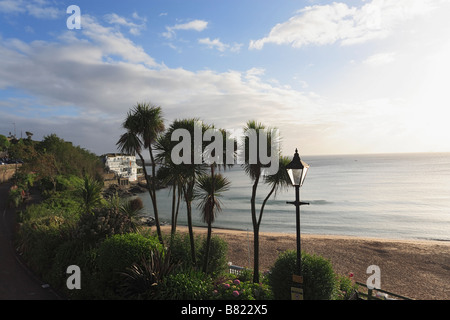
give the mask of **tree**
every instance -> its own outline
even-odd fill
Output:
[[[92,213],[94,209],[100,206],[103,198],[101,194],[103,186],[101,182],[95,180],[88,176],[84,176],[83,184],[78,187],[76,191],[77,196],[82,199],[82,208],[85,213]]]
[[[285,183],[287,176],[283,172],[282,166],[280,165],[277,172],[269,176],[263,176],[263,170],[271,165],[269,164],[265,164],[260,160],[262,142],[259,140],[262,138],[266,139],[266,150],[272,150],[271,145],[278,142],[276,136],[272,134],[273,129],[266,129],[264,125],[255,121],[248,121],[244,130],[245,161],[243,165],[244,170],[253,182],[252,186],[251,203],[251,213],[254,237],[254,268],[253,282],[259,283],[259,230],[262,219],[264,208],[269,198],[277,189],[279,187]],[[264,180],[263,182],[269,183],[271,186],[269,193],[264,199],[259,211],[259,215],[257,215],[256,203],[257,189],[262,176]],[[256,150],[257,158],[255,163],[253,160],[251,154],[252,148],[254,153]],[[280,162],[284,163],[285,159]]]
[[[228,179],[219,174],[215,174],[214,176],[206,175],[202,175],[198,177],[194,197],[200,201],[198,207],[201,212],[202,220],[207,224],[208,228],[206,243],[206,250],[203,265],[203,272],[207,273],[207,270],[211,240],[212,226],[215,220],[216,214],[221,211],[221,204],[219,198],[222,192],[229,190],[230,182]]]
[[[164,130],[164,121],[163,121],[161,108],[145,103],[138,103],[127,115],[127,117],[122,126],[128,131],[125,135],[122,135],[117,144],[121,150],[128,150],[132,154],[137,153],[143,162],[144,172],[147,184],[147,188],[149,192],[153,207],[158,237],[162,244],[163,240],[160,225],[156,195],[156,165],[153,152],[153,145],[158,137]],[[145,168],[146,164],[141,152],[144,149],[148,149],[151,161],[152,171],[151,177],[149,178]]]
[[[192,218],[192,202],[194,199],[194,187],[198,176],[204,173],[206,166],[204,163],[196,163],[194,157],[199,155],[197,153],[204,149],[204,142],[199,146],[202,150],[196,150],[194,141],[195,131],[198,130],[201,135],[209,128],[195,118],[187,119],[175,120],[168,128],[163,139],[166,145],[161,147],[159,155],[165,161],[162,165],[176,170],[173,173],[177,180],[182,192],[186,205],[187,218],[190,242],[192,262],[196,264],[196,258]],[[178,151],[182,154],[182,158],[186,160],[178,164],[174,163],[172,153],[176,153],[178,144],[182,144],[186,147]],[[177,141],[172,141],[173,133],[181,131],[187,134],[186,141],[179,142]]]
[[[10,143],[6,136],[2,135],[0,135],[0,151],[7,151],[10,146]]]
[[[182,191],[183,177],[183,173],[178,165],[174,164],[171,158],[171,140],[168,134],[159,136],[155,145],[156,154],[155,159],[161,165],[157,173],[157,177],[164,185],[168,185],[172,193],[172,201],[171,224],[171,241],[176,232],[180,201],[183,195]]]

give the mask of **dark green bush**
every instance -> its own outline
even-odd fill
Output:
[[[124,297],[132,299],[153,299],[160,287],[163,280],[172,273],[177,271],[178,265],[174,263],[171,257],[170,251],[163,251],[156,249],[151,250],[150,258],[146,259],[142,259],[139,263],[135,263],[122,274],[124,280],[121,293]]]
[[[172,257],[175,262],[180,262],[183,269],[189,269],[193,267],[198,270],[202,270],[204,256],[206,245],[206,236],[195,236],[196,256],[196,264],[194,265],[192,261],[189,234],[175,234],[170,243]],[[227,253],[227,242],[217,236],[212,236],[211,241],[208,264],[207,273],[213,276],[215,276],[226,270],[227,266],[227,261],[226,257]]]
[[[302,266],[304,300],[322,300],[331,299],[336,283],[336,276],[333,270],[330,262],[322,257],[314,255],[310,255],[302,252]],[[269,283],[273,291],[275,299],[287,300],[291,299],[290,289],[292,285],[292,275],[296,273],[296,251],[289,250],[281,254],[270,271],[269,278]]]
[[[51,285],[53,287],[58,289],[69,298],[74,299],[95,299],[99,294],[98,290],[99,288],[97,278],[97,268],[95,262],[96,252],[95,248],[86,247],[83,243],[77,240],[70,240],[63,243],[56,249],[54,261],[47,280]],[[72,265],[80,266],[81,278],[81,290],[68,290],[66,283],[68,276],[67,272],[67,268]]]
[[[156,298],[163,300],[202,300],[209,299],[213,291],[213,285],[210,277],[199,271],[189,270],[191,271],[186,271],[172,274],[166,277],[159,287]]]
[[[212,236],[211,239],[207,269],[207,274],[212,276],[216,276],[224,272],[227,268],[227,253],[228,245],[226,241],[217,236]],[[200,268],[202,267],[206,250],[206,237],[202,237],[200,241],[200,247],[198,251],[197,267]]]
[[[147,259],[150,257],[152,249],[163,250],[162,246],[156,237],[144,237],[143,235],[136,233],[129,233],[115,235],[103,241],[99,247],[97,261],[100,285],[105,287],[106,291],[104,292],[110,291],[116,293],[123,281],[121,273],[125,272],[127,267],[131,267],[134,263],[138,263],[143,259]]]
[[[45,216],[43,217],[27,221],[21,224],[18,234],[18,248],[27,262],[28,265],[39,275],[44,276],[50,269],[55,256],[56,248],[63,242],[67,240],[67,236],[62,226],[65,220],[56,216]]]

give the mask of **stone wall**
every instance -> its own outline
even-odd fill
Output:
[[[8,181],[13,177],[15,173],[17,168],[18,168],[22,165],[20,164],[7,164],[5,165],[0,165],[0,183],[3,183]]]

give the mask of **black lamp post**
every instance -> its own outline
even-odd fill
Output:
[[[296,148],[293,160],[286,166],[287,172],[290,178],[292,184],[295,188],[296,199],[295,202],[287,202],[287,203],[296,205],[296,221],[297,243],[297,266],[298,274],[301,278],[302,275],[301,266],[301,253],[300,230],[300,205],[309,205],[309,203],[304,202],[300,202],[300,188],[302,185],[306,176],[306,174],[309,168],[308,164],[301,160]]]

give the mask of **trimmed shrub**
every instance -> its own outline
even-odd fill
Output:
[[[212,276],[216,276],[224,272],[227,268],[227,253],[228,245],[226,241],[219,237],[212,235],[211,239],[207,269],[207,274]],[[198,251],[197,263],[197,267],[200,268],[203,266],[204,258],[206,251],[206,236],[201,241],[201,245]]]
[[[196,252],[196,265],[194,266],[192,261],[189,234],[178,234],[177,232],[171,240],[169,240],[172,257],[176,263],[181,263],[182,268],[187,270],[193,267],[201,271],[203,264],[204,254],[206,247],[206,236],[198,236],[195,238]],[[209,275],[216,276],[226,270],[227,266],[227,261],[226,257],[227,253],[227,243],[219,237],[213,235],[211,240],[207,272]]]
[[[159,287],[156,298],[163,300],[205,300],[210,298],[213,291],[213,287],[211,278],[202,272],[191,270],[183,272],[172,274],[166,277]]]
[[[336,283],[336,276],[329,261],[320,256],[306,254],[302,251],[302,266],[304,300],[322,300],[331,299]],[[269,276],[269,283],[272,288],[275,299],[284,300],[291,300],[290,289],[292,285],[292,275],[296,273],[296,251],[288,250],[280,255],[271,269]]]
[[[121,273],[125,272],[126,268],[130,267],[135,263],[139,263],[142,259],[146,259],[150,258],[152,249],[163,250],[162,246],[156,237],[144,237],[143,235],[136,233],[129,233],[115,235],[103,241],[99,247],[97,261],[100,285],[105,288],[105,293],[116,294],[123,279]]]

